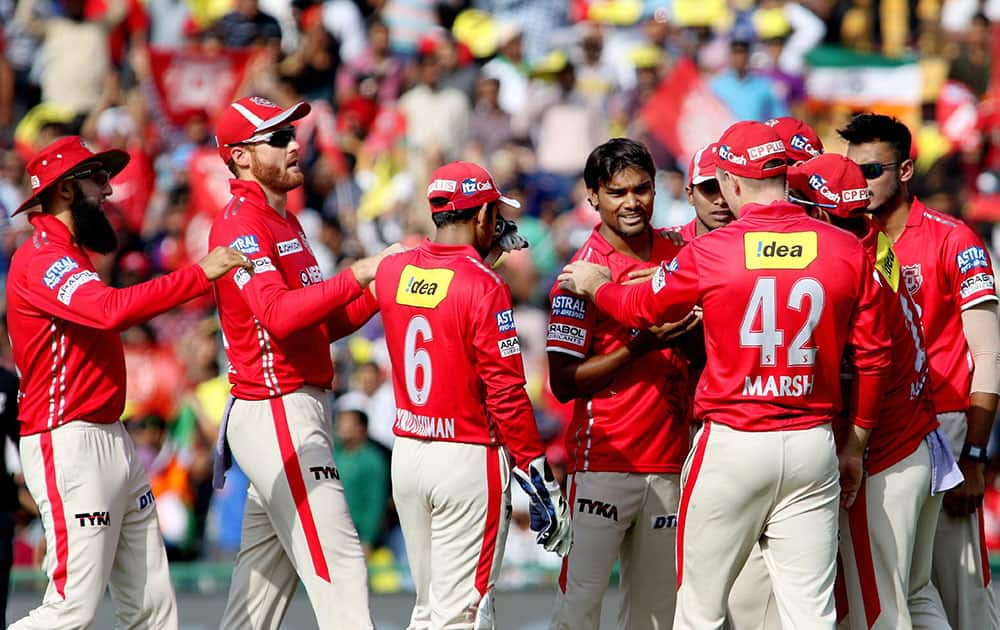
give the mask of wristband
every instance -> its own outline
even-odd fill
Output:
[[[985,447],[967,444],[965,444],[960,455],[960,459],[969,459],[981,463],[987,463],[988,461],[987,451]]]

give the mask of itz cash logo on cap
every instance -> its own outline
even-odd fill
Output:
[[[764,124],[772,128],[778,135],[785,146],[789,159],[794,162],[806,161],[823,153],[824,147],[817,133],[808,125],[802,121],[791,117],[781,117],[768,120]]]
[[[844,218],[863,212],[869,205],[870,193],[865,179],[859,166],[845,157],[837,154],[824,154],[788,168],[789,197],[793,201],[820,206],[832,214]]]

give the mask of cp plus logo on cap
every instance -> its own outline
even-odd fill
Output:
[[[870,197],[870,190],[867,188],[862,188],[858,189],[848,189],[841,192],[841,197],[844,202],[859,202],[868,200]]]
[[[770,155],[781,153],[785,151],[783,143],[779,140],[775,140],[759,145],[747,149],[747,155],[751,160],[758,161]]]
[[[747,161],[745,157],[734,154],[728,145],[720,145],[718,149],[718,154],[720,158],[726,161],[743,166],[747,165]]]

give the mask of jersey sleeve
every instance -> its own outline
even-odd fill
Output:
[[[327,320],[328,335],[331,342],[346,336],[356,331],[373,317],[379,309],[378,303],[371,291],[365,290],[362,295],[349,302],[345,307],[334,312]]]
[[[661,263],[651,281],[635,285],[626,285],[607,283],[600,288],[595,296],[597,306],[615,320],[629,327],[646,328],[683,318],[700,299],[700,290],[696,259],[692,245],[683,248],[673,260]]]
[[[855,374],[852,395],[852,422],[862,428],[873,428],[879,415],[881,397],[884,393],[891,361],[891,341],[885,322],[884,314],[888,308],[897,308],[895,294],[881,283],[881,279],[865,255],[862,262],[859,293],[849,330],[848,344],[851,348],[849,355]]]
[[[107,286],[84,258],[82,253],[71,249],[50,248],[33,257],[27,271],[27,281],[21,289],[27,293],[26,301],[52,316],[85,326],[102,330],[123,330],[169,310],[208,291],[210,285],[203,270],[195,264],[163,276],[123,289]]]
[[[595,324],[597,307],[585,298],[556,288],[552,293],[546,345],[546,351],[562,353],[581,359],[587,358],[592,343]]]
[[[361,296],[363,289],[350,268],[323,282],[295,289],[290,288],[273,261],[277,259],[277,248],[269,232],[259,225],[247,221],[234,224],[213,237],[213,244],[232,247],[246,255],[254,264],[253,275],[241,268],[230,272],[217,281],[233,283],[252,313],[269,333],[280,339],[304,328],[320,323]]]
[[[950,231],[942,249],[944,276],[947,280],[948,298],[954,299],[960,306],[964,310],[983,302],[997,299],[994,274],[988,253],[980,238],[967,226],[963,224]]]
[[[482,297],[476,310],[477,316],[474,322],[474,344],[477,371],[484,385],[486,394],[486,409],[490,417],[494,419],[516,464],[525,468],[529,462],[543,453],[542,446],[530,401],[525,390],[525,380],[520,345],[513,319],[512,305],[509,289],[504,284],[498,284]]]

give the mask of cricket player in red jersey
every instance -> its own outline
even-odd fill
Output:
[[[932,578],[941,595],[950,625],[958,630],[994,630],[1000,627],[994,595],[989,587],[990,569],[983,528],[982,500],[984,492],[983,470],[1000,388],[1000,326],[997,315],[997,297],[991,261],[980,238],[960,220],[933,210],[911,196],[907,187],[915,169],[910,157],[911,135],[905,125],[888,116],[865,114],[856,117],[838,133],[848,142],[847,156],[860,165],[872,194],[869,211],[890,240],[901,263],[903,282],[918,308],[928,346],[931,394],[942,430],[948,437],[966,482],[946,495],[934,542]]]
[[[553,287],[547,342],[551,388],[560,401],[575,400],[573,420],[566,432],[574,549],[563,561],[557,605],[550,628],[561,630],[597,630],[600,624],[601,605],[615,559],[620,559],[623,598],[618,617],[620,629],[667,628],[672,625],[676,587],[675,554],[676,515],[680,492],[680,472],[689,448],[690,432],[687,420],[687,358],[667,346],[669,339],[698,324],[699,317],[691,315],[686,322],[642,331],[627,328],[606,316],[584,298]],[[584,172],[589,202],[600,214],[601,222],[573,258],[608,266],[615,281],[628,281],[630,272],[671,261],[680,249],[650,226],[654,195],[654,162],[646,147],[632,140],[615,138],[597,147],[588,158]]]
[[[641,328],[685,315],[697,303],[703,307],[707,363],[697,388],[694,417],[704,422],[684,469],[678,533],[678,592],[675,628],[720,628],[725,623],[729,590],[755,543],[759,543],[771,574],[782,623],[790,629],[833,628],[838,494],[843,505],[850,506],[861,483],[863,451],[877,416],[890,349],[880,312],[884,297],[860,243],[850,234],[807,216],[801,208],[783,200],[787,155],[775,132],[761,123],[743,122],[731,126],[719,141],[717,178],[738,221],[693,240],[671,263],[664,264],[650,282],[629,287],[612,283],[607,269],[581,260],[569,264],[559,278],[562,287],[591,297],[599,308],[624,324]],[[840,483],[831,421],[841,407],[840,364],[847,345],[856,373],[854,399],[858,403],[840,457]]]
[[[944,492],[962,482],[946,436],[940,431],[928,390],[928,367],[926,347],[916,306],[903,286],[900,264],[885,234],[864,214],[869,202],[869,189],[859,166],[842,155],[826,154],[789,168],[789,198],[810,208],[823,208],[831,222],[860,238],[866,255],[879,274],[883,289],[890,297],[884,308],[886,327],[892,342],[892,371],[885,390],[877,428],[872,432],[866,456],[866,476],[856,501],[849,511],[841,512],[840,545],[848,601],[838,603],[838,614],[848,616],[847,628],[948,628],[941,600],[930,578],[933,542]]]
[[[221,625],[224,630],[278,628],[300,578],[322,629],[371,629],[365,559],[333,458],[331,415],[327,394],[334,374],[328,344],[361,326],[378,308],[366,286],[373,277],[380,257],[362,259],[332,279],[324,280],[297,218],[285,210],[286,194],[304,182],[298,163],[299,149],[291,123],[310,112],[304,102],[284,110],[264,98],[248,97],[233,103],[220,115],[215,129],[219,152],[236,178],[229,181],[233,198],[217,215],[209,236],[210,244],[227,244],[250,258],[256,271],[252,276],[240,270],[218,281],[215,290],[230,369],[233,396],[220,433],[217,458],[224,460],[229,448],[250,482],[243,523],[242,540]]]
[[[785,146],[789,161],[792,164],[803,162],[823,154],[824,150],[822,142],[815,131],[807,123],[792,117],[780,117],[767,120],[764,124],[772,128],[782,141]]]
[[[510,457],[515,465],[514,474],[531,499],[531,525],[545,549],[566,555],[571,539],[568,507],[545,461],[530,402],[525,391],[522,361],[508,285],[482,261],[495,245],[501,204],[516,205],[516,201],[502,197],[489,173],[473,163],[453,162],[434,171],[427,191],[437,235],[413,250],[385,258],[378,269],[376,284],[391,364],[397,409],[392,464],[393,492],[416,590],[416,600],[409,626],[410,630],[494,628],[493,589],[501,564],[510,516]]]
[[[735,219],[722,194],[716,176],[716,159],[717,145],[713,143],[701,148],[693,155],[688,171],[688,182],[686,189],[688,200],[695,210],[696,217],[677,230],[686,242],[690,242],[696,237],[728,224]]]
[[[15,363],[20,374],[21,461],[26,484],[39,510],[46,538],[46,569],[50,580],[42,604],[10,628],[48,630],[88,628],[109,584],[119,626],[128,628],[169,629],[178,627],[175,599],[149,481],[131,439],[119,421],[125,403],[125,362],[119,332],[208,292],[211,281],[239,265],[252,269],[244,256],[231,249],[217,248],[195,265],[126,289],[114,289],[101,282],[87,251],[108,254],[117,248],[117,237],[102,209],[102,202],[113,193],[109,180],[127,165],[128,154],[115,150],[93,154],[78,135],[59,139],[40,151],[26,166],[33,192],[14,214],[39,205],[41,210],[28,216],[35,232],[13,254],[7,282],[8,323]]]

